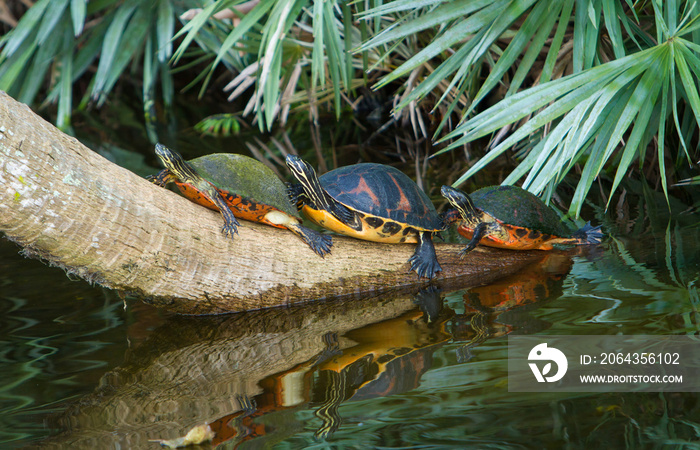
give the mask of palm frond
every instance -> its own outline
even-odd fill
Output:
[[[653,141],[663,153],[668,142],[667,118],[673,118],[683,156],[689,162],[691,144],[700,122],[700,97],[696,97],[700,63],[697,40],[700,36],[700,8],[696,2],[637,3],[602,0],[572,0],[524,2],[485,0],[481,1],[417,1],[413,10],[407,0],[382,4],[361,14],[362,20],[382,20],[386,29],[366,41],[359,50],[383,49],[382,61],[392,52],[395,60],[400,59],[399,50],[410,45],[410,40],[418,36],[426,44],[375,85],[376,89],[406,78],[402,97],[393,114],[399,115],[402,108],[433,98],[432,110],[444,113],[435,135],[439,137],[456,112],[462,120],[438,142],[450,144],[438,153],[454,149],[515,125],[517,130],[495,146],[454,184],[461,183],[510,149],[517,149],[521,162],[504,182],[513,183],[523,179],[525,187],[548,198],[573,167],[584,164],[570,212],[578,214],[592,182],[602,173],[610,172],[612,193],[637,160],[643,161],[646,149]],[[508,87],[503,97],[493,106],[471,117],[501,83]],[[667,194],[665,157],[661,153],[656,159],[663,187]],[[488,76],[480,85],[476,76],[488,65]]]
[[[96,3],[83,0],[39,0],[23,15],[16,27],[0,39],[0,87],[23,102],[32,104],[42,89],[46,92],[45,102],[58,102],[57,123],[61,129],[70,128],[70,119],[74,105],[73,84],[83,76],[90,76],[90,86],[81,107],[92,101],[101,106],[130,62],[138,61],[146,49],[158,58],[144,54],[144,74],[144,99],[153,95],[155,82],[159,77],[163,79],[163,96],[165,100],[172,99],[172,84],[167,81],[167,61],[171,55],[175,9],[171,0],[104,0]],[[147,118],[149,105],[145,101],[145,113]],[[96,64],[94,75],[88,70]],[[56,76],[48,77],[49,70]]]
[[[349,50],[358,45],[362,33],[352,21],[352,11],[347,3],[336,0],[327,1],[295,0],[261,0],[232,27],[205,43],[201,33],[212,28],[214,23],[206,21],[219,9],[219,4],[208,6],[180,31],[179,35],[185,38],[175,53],[175,60],[183,55],[188,45],[195,41],[206,52],[216,55],[202,86],[202,93],[215,67],[235,50],[246,55],[230,65],[239,73],[226,88],[233,89],[232,97],[240,96],[247,88],[254,87],[254,92],[243,114],[255,113],[259,128],[271,129],[276,120],[285,121],[292,102],[301,102],[311,109],[328,100],[323,93],[329,89],[333,91],[332,104],[337,117],[341,114],[347,92],[357,85],[358,76],[364,80],[363,65],[378,58],[369,56],[367,51],[355,57]],[[226,4],[235,6],[242,2],[234,1]]]
[[[613,165],[615,169],[611,192],[614,192],[634,161],[644,152],[653,135],[650,130],[661,133],[659,139],[663,145],[665,137],[664,131],[667,114],[668,91],[676,84],[674,73],[678,71],[684,93],[697,124],[700,124],[700,101],[695,80],[700,76],[700,65],[691,50],[693,44],[678,36],[657,46],[527,90],[506,99],[457,127],[446,139],[456,138],[445,150],[460,146],[533,114],[533,116],[508,138],[494,148],[454,184],[459,184],[507,150],[553,121],[557,124],[548,135],[541,137],[541,144],[531,149],[529,155],[505,181],[512,184],[527,173],[523,186],[536,193],[544,192],[546,187],[558,184],[576,161],[587,158],[569,213],[578,214],[591,184],[616,154]],[[663,158],[658,158],[660,173],[665,173]],[[674,108],[679,98],[671,95]],[[681,128],[676,119],[677,130],[681,135]],[[624,149],[616,153],[624,140]]]

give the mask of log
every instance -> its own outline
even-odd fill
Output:
[[[321,259],[290,232],[244,221],[233,241],[220,233],[222,222],[219,214],[201,207],[168,190],[160,188],[131,172],[112,163],[84,146],[76,139],[65,134],[4,92],[0,93],[0,232],[21,246],[26,256],[38,258],[86,281],[136,296],[146,302],[182,314],[212,314],[264,308],[329,298],[371,296],[386,292],[414,290],[429,283],[409,270],[408,259],[413,253],[414,245],[391,245],[371,243],[344,237],[334,237],[333,253]],[[513,273],[542,258],[539,252],[515,252],[478,248],[461,261],[458,256],[461,244],[436,243],[436,252],[444,271],[432,282],[442,288],[459,288],[482,284]]]

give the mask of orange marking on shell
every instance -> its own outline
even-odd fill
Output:
[[[270,222],[265,217],[270,211],[278,211],[278,209],[268,205],[250,202],[244,202],[242,197],[224,190],[218,190],[233,213],[238,218],[258,223],[263,223],[277,228],[286,229],[287,227],[283,225]],[[176,182],[177,187],[185,197],[192,201],[215,211],[220,210],[211,200],[200,191],[189,184]]]
[[[379,202],[378,198],[365,182],[364,178],[360,178],[358,185],[352,190],[347,193],[356,195],[361,194],[365,194],[370,197],[374,204],[378,204]]]
[[[401,186],[391,173],[387,173],[392,180],[396,186],[400,195],[400,199],[396,206],[395,210],[400,210],[409,212],[413,210],[413,207],[406,197]]]
[[[541,233],[539,239],[535,239],[519,238],[516,233],[517,227],[506,227],[508,234],[508,240],[504,240],[500,239],[496,236],[492,235],[487,236],[481,239],[480,244],[492,247],[514,250],[553,250],[552,243],[559,243],[560,239],[553,239],[543,240]],[[458,227],[458,233],[470,240],[473,236],[473,228],[467,226],[463,224]]]

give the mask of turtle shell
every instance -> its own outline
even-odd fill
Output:
[[[243,155],[224,153],[212,154],[196,158],[188,162],[199,175],[215,185],[218,189],[243,198],[241,202],[245,202],[269,205],[294,217],[300,218],[299,214],[289,201],[286,192],[286,187],[272,170],[257,160]]]
[[[516,186],[507,186],[492,186],[483,188],[471,193],[470,197],[477,208],[489,214],[495,219],[506,225],[510,225],[538,231],[542,233],[560,237],[569,237],[573,234],[560,220],[559,216],[539,198],[530,192]]]
[[[401,224],[423,230],[441,230],[443,226],[442,221],[438,215],[433,204],[424,192],[407,176],[396,168],[386,165],[371,163],[361,163],[336,169],[319,177],[319,181],[327,193],[334,199],[352,210],[369,215],[392,220]]]

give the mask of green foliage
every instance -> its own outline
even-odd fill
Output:
[[[231,91],[230,100],[237,98],[251,86],[255,88],[243,115],[254,112],[261,129],[270,129],[277,119],[285,123],[292,105],[297,104],[311,109],[313,116],[318,117],[318,104],[331,100],[337,117],[341,115],[345,93],[365,83],[361,77],[355,78],[366,56],[355,57],[347,50],[360,44],[361,30],[353,24],[351,6],[346,2],[339,0],[322,1],[300,0],[261,0],[246,14],[237,13],[237,8],[245,8],[250,2],[236,0],[211,3],[182,28],[177,36],[183,39],[174,56],[175,63],[185,54],[192,42],[197,42],[205,52],[215,56],[210,66],[199,94],[203,94],[215,69],[222,63],[239,72],[226,88]],[[229,7],[231,15],[235,15],[234,24],[228,25],[224,22],[210,19]]]
[[[240,120],[233,114],[217,114],[204,119],[195,125],[195,130],[203,134],[220,137],[227,137],[233,135],[237,135],[240,131]]]
[[[495,142],[490,151],[457,181],[458,185],[510,149],[516,149],[521,162],[504,182],[511,185],[525,176],[524,187],[549,199],[558,184],[580,163],[583,167],[570,212],[577,215],[594,180],[602,173],[611,173],[613,193],[635,161],[643,162],[648,148],[658,147],[657,165],[662,187],[667,195],[666,152],[677,162],[692,161],[691,151],[700,122],[700,99],[697,88],[700,69],[698,38],[700,7],[694,2],[640,2],[633,4],[607,0],[514,1],[502,0],[436,2],[420,2],[425,11],[417,17],[411,9],[416,2],[398,1],[370,10],[367,17],[378,17],[394,13],[396,25],[375,36],[363,45],[361,49],[369,49],[432,29],[431,43],[402,64],[377,85],[382,86],[425,66],[437,64],[430,75],[421,80],[396,108],[441,92],[437,104],[448,103],[438,133],[445,127],[457,105],[462,104],[461,123],[443,137],[440,142],[451,141],[444,151],[456,148],[517,124],[519,128],[502,142]],[[480,113],[471,115],[500,83],[508,87],[504,98]],[[489,74],[470,100],[461,97],[473,90],[474,78],[484,65],[489,66]],[[668,122],[674,123],[678,138],[677,144],[668,145]],[[571,51],[564,48],[563,38],[567,33],[573,36],[568,43]],[[536,80],[529,88],[523,83],[528,76]],[[679,146],[680,152],[667,150]],[[443,81],[452,76],[447,87]],[[542,69],[534,69],[536,60]]]
[[[508,138],[496,146],[456,183],[460,183],[505,151],[557,119],[561,119],[551,131],[529,145],[527,156],[505,182],[511,184],[527,174],[524,186],[538,193],[559,183],[579,160],[586,161],[570,212],[578,213],[590,186],[609,160],[614,157],[616,170],[612,190],[616,188],[640,152],[644,152],[656,134],[659,148],[663,148],[666,127],[665,122],[669,115],[678,116],[676,102],[669,102],[669,91],[676,92],[677,85],[674,73],[685,60],[690,42],[677,38],[643,51],[525,91],[505,99],[498,104],[456,128],[447,138],[457,137],[448,149],[478,138],[530,115],[534,115]],[[698,97],[695,83],[686,75],[681,74],[682,87],[689,98]],[[666,184],[664,161],[663,156],[657,160],[665,189]],[[615,153],[628,130],[626,141],[623,151]],[[695,106],[691,103],[691,109],[684,112],[693,114]],[[690,160],[687,149],[683,146],[685,155]]]
[[[105,0],[88,2],[84,0],[40,0],[24,14],[16,27],[0,39],[0,88],[24,103],[32,104],[42,89],[47,92],[45,101],[58,103],[57,124],[62,129],[69,128],[73,110],[74,84],[85,75],[90,82],[82,102],[84,108],[89,102],[101,106],[131,62],[133,72],[141,72],[144,104],[147,120],[151,117],[148,113],[152,107],[156,84],[160,78],[163,99],[167,105],[173,100],[173,89],[166,63],[172,54],[172,40],[175,26],[174,7],[170,0]]]

